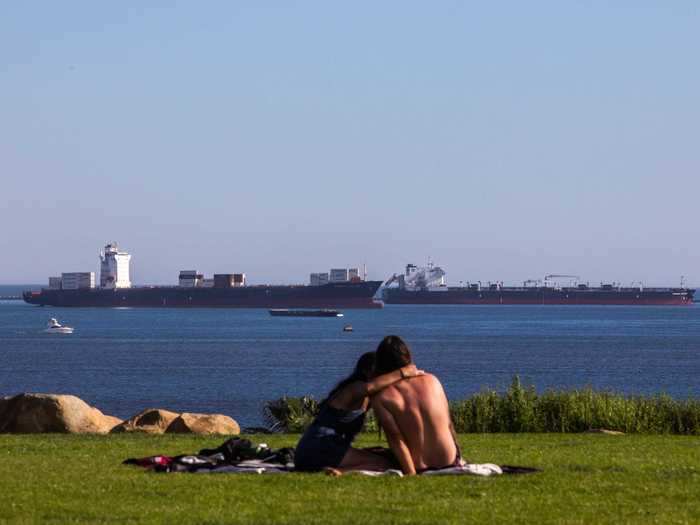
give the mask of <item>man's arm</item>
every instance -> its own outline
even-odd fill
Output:
[[[398,460],[402,470],[405,475],[415,475],[416,473],[414,462],[404,438],[392,414],[384,404],[380,398],[372,398],[372,406],[376,416],[387,437],[387,440],[392,451]]]
[[[420,370],[412,363],[397,370],[379,376],[371,380],[366,382],[366,390],[362,393],[366,396],[372,396],[386,388],[403,379],[419,376],[424,374],[424,370]]]
[[[399,369],[376,377],[366,382],[362,381],[357,381],[351,384],[348,390],[351,398],[350,402],[355,402],[363,399],[367,397],[373,396],[402,379],[414,377],[425,374],[423,370],[419,370],[414,364],[409,364]]]

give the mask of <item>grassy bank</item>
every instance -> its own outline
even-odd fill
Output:
[[[700,435],[700,399],[677,400],[665,395],[649,396],[629,396],[590,389],[537,392],[534,387],[524,388],[516,376],[507,391],[485,390],[466,399],[451,402],[450,409],[456,431],[462,433],[478,433],[551,432],[574,433],[601,428],[629,433],[660,434]],[[312,397],[297,398],[282,398],[268,403],[265,408],[264,416],[270,428],[299,432],[310,424],[318,410],[318,405]],[[367,431],[376,431],[376,423],[370,416],[367,423]]]
[[[13,523],[43,522],[196,523],[436,523],[494,522],[571,523],[700,523],[700,439],[688,436],[622,436],[550,434],[459,435],[464,454],[472,461],[528,465],[543,468],[544,472],[532,475],[491,478],[456,477],[399,479],[352,476],[337,479],[318,474],[298,474],[275,476],[239,475],[154,474],[120,464],[125,457],[161,453],[178,454],[221,443],[222,439],[191,436],[152,436],[130,435],[90,436],[48,435],[0,435],[0,522]],[[291,435],[252,436],[253,441],[264,441],[274,447],[293,445],[298,437]],[[360,445],[377,444],[376,437],[365,433],[360,439]]]

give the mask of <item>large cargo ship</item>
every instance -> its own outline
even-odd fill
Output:
[[[681,284],[679,288],[651,288],[641,285],[624,287],[617,283],[603,284],[596,287],[580,283],[578,276],[568,275],[549,275],[541,280],[529,280],[524,282],[522,286],[505,286],[500,282],[483,285],[479,282],[475,283],[466,283],[459,286],[447,286],[445,282],[445,271],[441,268],[430,263],[425,267],[418,267],[409,263],[404,274],[391,276],[382,290],[382,298],[386,304],[424,304],[447,305],[467,304],[494,305],[659,305],[684,306],[692,304],[695,290],[687,288]]]
[[[215,274],[211,280],[194,270],[184,270],[180,272],[178,286],[133,286],[129,278],[130,254],[118,250],[116,243],[110,243],[101,253],[101,274],[98,288],[93,272],[75,272],[49,278],[49,286],[38,291],[25,291],[22,298],[28,303],[42,306],[79,307],[224,307],[276,309],[281,308],[381,308],[384,304],[373,299],[383,281],[368,281],[359,275],[358,269],[335,269],[328,273],[311,273],[311,283],[307,285],[248,285],[244,273]]]

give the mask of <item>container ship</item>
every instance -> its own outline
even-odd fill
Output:
[[[207,279],[195,270],[184,270],[180,272],[178,286],[132,286],[129,273],[131,255],[118,249],[117,243],[109,243],[100,253],[100,282],[96,283],[94,272],[76,272],[62,273],[60,277],[50,277],[48,287],[37,291],[25,291],[22,296],[25,302],[36,305],[66,307],[214,307],[278,309],[283,308],[382,308],[383,302],[373,299],[383,281],[366,281],[366,275],[361,277],[357,268],[336,268],[328,272],[312,273],[308,285],[247,285],[245,273],[214,274],[213,278]]]
[[[385,284],[382,290],[382,299],[387,304],[423,304],[446,305],[470,304],[493,305],[655,305],[684,306],[692,304],[695,290],[687,288],[682,284],[677,288],[649,288],[642,285],[623,287],[619,283],[601,284],[596,287],[580,283],[580,277],[572,275],[547,275],[541,280],[527,280],[520,286],[505,286],[500,282],[483,285],[479,282],[466,284],[455,287],[445,284],[445,270],[430,263],[425,267],[418,267],[412,264],[407,265],[404,273],[392,276]]]

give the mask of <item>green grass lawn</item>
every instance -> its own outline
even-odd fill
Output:
[[[577,434],[483,434],[459,436],[464,453],[471,461],[535,466],[545,470],[538,474],[489,478],[465,477],[372,478],[354,475],[335,479],[322,474],[256,475],[155,474],[120,464],[126,457],[194,452],[203,447],[220,445],[221,437],[116,435],[104,436],[44,435],[0,435],[0,523],[34,522],[265,523],[495,523],[700,523],[700,438],[685,436],[616,436]],[[265,442],[274,447],[294,445],[297,435],[251,436],[253,442]],[[376,435],[363,435],[359,446],[377,444]]]

